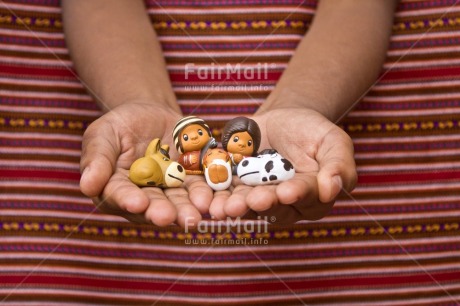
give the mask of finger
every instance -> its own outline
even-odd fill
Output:
[[[272,207],[265,211],[258,213],[258,219],[263,220],[269,222],[273,224],[292,224],[296,222],[305,218],[298,210],[291,206],[281,205],[277,205]]]
[[[188,192],[189,199],[198,210],[202,214],[208,213],[211,203],[213,199],[213,191],[210,187],[205,181],[204,176],[196,175],[188,175],[186,178],[186,182],[185,186]]]
[[[188,193],[184,188],[171,188],[165,190],[164,193],[171,204],[172,203],[174,205],[177,212],[176,223],[184,228],[191,228],[197,226],[200,221],[201,221],[202,217],[200,213],[196,207],[192,203],[189,198]]]
[[[280,183],[276,188],[276,194],[280,203],[289,205],[300,201],[306,197],[310,192],[315,192],[317,185],[316,172],[309,173],[296,173],[293,179]]]
[[[288,222],[295,222],[301,220],[319,220],[328,214],[332,208],[334,203],[333,201],[326,203],[319,201],[319,191],[317,183],[317,179],[315,171],[310,173],[297,173],[293,179],[282,183],[277,188],[277,192],[280,202],[287,205],[281,205],[274,207],[282,207],[291,208],[291,210],[286,210],[281,212],[282,208],[276,214],[283,217],[283,220],[276,220],[283,223]]]
[[[230,196],[231,196],[231,192],[228,190],[224,190],[222,191],[217,191],[214,193],[214,197],[211,203],[209,208],[209,212],[211,216],[218,220],[224,220],[227,216],[224,209],[225,204]]]
[[[246,196],[246,202],[249,208],[257,212],[265,211],[277,204],[278,204],[278,198],[276,194],[276,185],[268,185],[266,186],[257,186],[252,189]]]
[[[235,187],[231,195],[228,199],[224,206],[224,211],[227,216],[234,217],[243,216],[248,212],[249,208],[246,202],[246,198],[247,194],[251,191],[253,187],[244,185],[239,186]]]
[[[105,199],[101,196],[97,197],[92,198],[92,200],[98,210],[103,213],[111,215],[116,215],[124,218],[133,223],[146,224],[150,223],[145,218],[143,214],[133,214],[125,211],[116,206],[109,205]]]
[[[304,189],[305,192],[303,196],[299,198],[299,200],[286,206],[294,209],[298,212],[300,217],[296,220],[318,220],[329,214],[329,213],[333,206],[334,200],[327,203],[324,203],[319,200],[319,188],[318,188],[316,175],[313,173],[309,174],[305,173],[303,174],[296,175],[296,180],[291,183],[299,183],[301,187],[302,185],[308,187]],[[279,185],[280,189],[283,187]]]
[[[94,197],[100,195],[115,170],[116,160],[120,153],[120,149],[116,142],[116,136],[111,128],[106,125],[102,125],[95,122],[86,131],[83,137],[81,161],[80,162],[80,166],[82,173],[80,181],[80,187],[82,192],[89,197]]]
[[[143,190],[146,194],[149,199],[149,205],[145,213],[145,218],[154,224],[158,226],[166,226],[171,224],[175,222],[177,218],[177,211],[175,207],[171,202],[166,196],[162,189],[156,188],[144,188]]]
[[[319,172],[317,177],[319,190],[319,198],[321,202],[326,203],[334,200],[343,188],[348,191],[351,191],[354,187],[357,181],[356,167],[353,152],[353,145],[351,139],[341,130],[333,132],[338,135],[327,136],[328,140],[325,141],[318,153],[317,158],[319,165]]]
[[[128,171],[120,168],[110,179],[103,191],[102,195],[105,200],[106,209],[119,210],[135,214],[143,214],[149,206],[150,201],[144,191],[146,189],[141,189],[132,183],[128,178]]]

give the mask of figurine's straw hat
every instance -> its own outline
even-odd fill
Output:
[[[185,153],[183,152],[180,144],[180,140],[179,136],[181,131],[187,126],[191,124],[198,124],[202,126],[206,129],[206,131],[210,136],[210,129],[209,127],[204,120],[195,116],[189,116],[183,118],[177,122],[174,128],[173,132],[173,136],[174,144],[177,150],[180,154],[181,154]]]

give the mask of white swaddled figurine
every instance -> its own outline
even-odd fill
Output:
[[[217,191],[224,190],[230,187],[232,180],[232,165],[229,154],[224,150],[220,148],[214,148],[207,150],[203,157],[203,161],[202,161],[205,177],[207,183],[213,190]]]
[[[260,152],[258,156],[254,157],[246,157],[238,164],[237,171],[238,176],[244,184],[252,186],[260,185],[275,184],[288,180],[294,177],[295,171],[291,162],[280,155],[276,150],[271,149],[267,149]]]

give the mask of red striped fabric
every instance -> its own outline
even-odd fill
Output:
[[[252,230],[244,231],[235,224],[228,228],[212,220],[204,224],[208,231],[187,232],[175,226],[163,228],[128,223],[120,218],[100,213],[78,188],[82,133],[101,113],[76,77],[65,45],[58,0],[2,0],[0,4],[0,302],[6,305],[98,305],[253,305],[455,305],[460,303],[460,30],[460,4],[454,0],[401,0],[397,11],[387,58],[380,79],[340,125],[354,140],[359,176],[358,186],[352,194],[343,194],[329,216],[321,220],[288,226],[267,226],[262,222],[252,223]],[[162,46],[173,86],[183,112],[201,116],[211,124],[217,137],[225,121],[235,116],[253,114],[272,89],[314,16],[316,1],[284,0],[146,0],[147,9]],[[259,75],[239,75],[234,69],[262,67]]]

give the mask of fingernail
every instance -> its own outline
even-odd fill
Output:
[[[337,176],[332,177],[332,181],[331,194],[332,199],[333,199],[338,196],[339,193],[341,192],[343,185],[341,177],[339,175],[335,175]]]
[[[88,167],[86,167],[82,172],[81,176],[80,181],[82,181],[86,180],[86,176],[87,178],[89,171],[90,173],[90,168]]]

